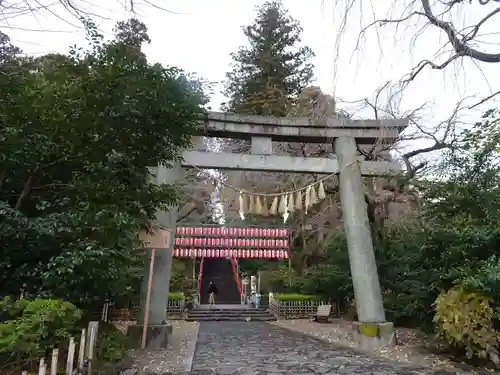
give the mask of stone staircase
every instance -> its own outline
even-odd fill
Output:
[[[187,321],[265,321],[276,321],[277,319],[264,308],[254,309],[256,308],[234,306],[228,307],[219,306],[215,305],[215,307],[202,306],[189,311],[185,319]]]

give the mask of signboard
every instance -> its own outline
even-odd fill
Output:
[[[171,234],[171,230],[155,227],[153,227],[150,233],[144,231],[140,233],[140,240],[144,242],[146,248],[154,248],[158,249],[163,248],[167,248],[170,246]]]

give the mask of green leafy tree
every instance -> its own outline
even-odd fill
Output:
[[[157,209],[164,209],[180,197],[176,186],[166,185],[158,186],[150,182],[150,173],[148,167],[178,159],[183,148],[189,145],[191,136],[196,129],[204,100],[200,87],[179,69],[149,63],[139,47],[148,40],[146,26],[135,20],[117,24],[117,38],[106,43],[90,23],[87,34],[91,46],[86,50],[74,49],[67,55],[48,55],[37,58],[21,57],[5,36],[1,37],[0,89],[3,95],[0,108],[0,235],[2,246],[0,282],[3,294],[18,295],[22,291],[29,295],[49,295],[81,302],[89,302],[105,298],[116,298],[129,292],[138,283],[141,254],[137,231],[147,228]]]
[[[252,25],[243,28],[244,35],[248,38],[248,46],[241,47],[237,52],[232,54],[233,64],[232,71],[227,74],[227,82],[225,94],[229,99],[226,109],[231,112],[264,115],[286,116],[289,107],[304,88],[310,84],[313,78],[313,65],[310,61],[314,55],[309,47],[300,45],[302,29],[297,21],[293,19],[279,1],[270,1],[257,8],[257,16]]]

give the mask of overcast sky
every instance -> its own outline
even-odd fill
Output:
[[[391,8],[391,0],[374,0],[374,8],[365,0],[363,9],[354,8],[343,31],[341,42],[336,48],[343,10],[341,5],[334,6],[334,2],[341,3],[349,0],[285,0],[284,4],[304,28],[303,42],[311,47],[316,54],[315,62],[317,83],[324,91],[346,100],[357,100],[371,95],[377,87],[389,80],[397,80],[423,58],[431,58],[444,45],[445,35],[431,28],[427,29],[415,43],[411,38],[422,24],[415,20],[407,29],[402,27],[396,36],[394,27],[388,26],[377,34],[374,29],[368,32],[367,37],[353,56],[360,29],[370,22],[374,16],[384,19]],[[243,1],[225,0],[150,0],[175,13],[171,13],[146,5],[136,5],[135,10],[148,27],[152,43],[145,49],[149,58],[165,65],[173,65],[199,75],[211,81],[222,81],[231,61],[229,54],[246,42],[240,26],[250,24],[255,16],[254,7],[264,1],[248,0]],[[431,123],[447,117],[458,100],[465,95],[480,94],[486,95],[500,86],[499,64],[481,65],[468,61],[464,61],[447,69],[446,73],[427,69],[408,87],[402,103],[403,109],[410,109],[426,102],[430,104],[425,119]],[[30,13],[1,21],[2,27],[25,52],[35,54],[50,52],[66,52],[69,45],[85,45],[83,31],[77,28],[78,21],[70,18],[62,8],[52,5],[48,10],[37,10],[35,17]],[[99,26],[109,34],[115,22],[132,16],[121,4],[127,0],[91,0],[105,5],[87,9],[96,14]],[[474,0],[472,5],[467,1],[453,17],[461,25],[471,24],[499,4],[492,2],[484,7]],[[498,20],[494,20],[482,30],[485,49],[499,52],[500,28]],[[215,110],[224,99],[217,91],[212,100],[212,106]],[[19,0],[5,0],[2,4],[18,4]],[[38,0],[43,4],[54,4],[56,0]],[[407,4],[407,0],[397,0],[401,7]]]

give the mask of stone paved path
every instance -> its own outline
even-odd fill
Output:
[[[189,374],[196,375],[214,374],[221,375],[255,375],[304,374],[315,375],[354,374],[391,375],[407,375],[430,374],[438,375],[473,374],[478,373],[463,371],[456,372],[423,368],[417,368],[380,359],[332,344],[326,343],[310,337],[265,323],[257,322],[201,322],[192,370]]]

